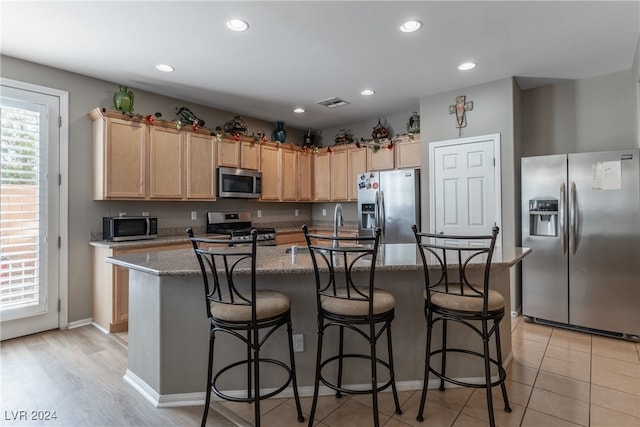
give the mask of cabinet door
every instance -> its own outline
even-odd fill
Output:
[[[186,137],[186,195],[187,199],[209,200],[215,200],[216,196],[216,140],[211,136],[200,134],[196,134],[189,132]]]
[[[312,201],[312,161],[313,157],[310,153],[298,152],[296,153],[297,163],[297,200],[302,201]]]
[[[261,146],[262,190],[261,200],[267,200],[276,201],[280,200],[281,178],[280,151],[278,146],[265,144]]]
[[[281,148],[281,163],[282,175],[281,179],[282,183],[281,190],[282,190],[281,197],[282,201],[297,201],[297,190],[298,186],[297,181],[297,152],[291,148]]]
[[[320,151],[313,157],[313,201],[329,201],[331,198],[331,189],[330,184],[331,180],[330,159],[331,154],[326,151]]]
[[[412,141],[407,139],[396,143],[394,147],[395,155],[395,164],[396,168],[412,168],[410,167],[419,168],[421,165],[421,157],[419,137],[414,136],[414,140]]]
[[[149,198],[154,199],[182,199],[184,196],[184,187],[183,182],[184,172],[184,149],[183,142],[185,134],[174,129],[158,127],[153,126],[150,132],[150,172],[149,176],[150,186]]]
[[[126,330],[128,326],[129,286],[129,269],[124,267],[117,266],[113,266],[114,270],[114,279],[113,290],[112,321],[110,325],[110,331],[114,332]]]
[[[349,149],[348,153],[349,161],[348,179],[349,183],[349,192],[348,196],[349,200],[357,200],[358,196],[358,190],[357,186],[358,184],[357,175],[365,172],[368,170],[367,165],[367,148],[363,147],[359,148],[354,147]]]
[[[381,148],[374,152],[373,150],[369,150],[368,155],[369,168],[373,171],[378,170],[387,170],[394,169],[394,150],[392,149],[390,150],[386,148],[388,141],[385,140],[382,144]]]
[[[348,198],[350,183],[348,169],[348,149],[336,150],[331,153],[331,199],[335,201],[346,201]]]
[[[240,144],[241,155],[240,156],[240,166],[242,169],[259,170],[261,165],[260,160],[260,156],[261,152],[260,145],[254,142],[241,141]]]
[[[239,168],[240,166],[240,143],[234,140],[226,138],[222,138],[218,143],[218,166],[224,167]]]
[[[147,128],[145,124],[116,119],[106,118],[106,133],[103,141],[97,141],[98,144],[103,144],[104,152],[104,163],[101,170],[106,176],[104,180],[105,184],[104,193],[106,198],[133,199],[143,199],[146,195],[145,179],[146,171],[147,145]]]

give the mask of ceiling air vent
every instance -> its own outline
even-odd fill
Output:
[[[325,100],[317,101],[316,104],[317,104],[325,106],[329,108],[335,108],[350,104],[346,101],[337,97],[333,97]]]

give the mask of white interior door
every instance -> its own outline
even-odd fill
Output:
[[[60,252],[59,248],[60,224],[60,128],[59,124],[61,100],[58,96],[7,86],[3,82],[0,103],[1,128],[0,235],[2,255],[2,270],[0,276],[0,339],[6,339],[59,327],[59,304]]]
[[[490,135],[430,143],[430,225],[432,232],[457,235],[489,235],[494,224],[500,226],[501,220],[500,175],[500,134]]]

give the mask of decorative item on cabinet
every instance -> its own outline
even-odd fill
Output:
[[[224,131],[233,134],[238,134],[247,135],[247,126],[240,116],[236,115],[234,118],[226,122],[224,126]]]
[[[308,148],[309,148],[314,145],[314,143],[315,135],[311,133],[313,132],[309,128],[307,132],[303,137],[303,142],[302,146]]]
[[[350,129],[341,129],[335,137],[334,140],[335,145],[349,144],[353,142],[353,137],[352,133]]]
[[[409,119],[407,126],[407,131],[409,134],[420,133],[420,116],[416,113],[418,112],[413,112],[410,118]]]
[[[281,142],[279,143],[284,143],[286,139],[287,135],[287,131],[284,127],[284,122],[280,121],[276,122],[276,127],[273,132],[272,135],[272,140],[277,141]]]
[[[115,110],[130,113],[133,111],[134,99],[135,98],[133,92],[129,90],[127,86],[121,85],[119,87],[119,91],[115,93],[113,98]]]
[[[381,124],[380,118],[376,126],[375,125],[372,132],[372,136],[375,141],[386,138],[390,135],[389,134],[386,128]]]
[[[192,125],[196,131],[199,127],[203,127],[205,125],[205,121],[200,119],[186,107],[179,107],[181,108],[176,107],[176,113],[180,119],[176,122],[178,131],[183,125]]]

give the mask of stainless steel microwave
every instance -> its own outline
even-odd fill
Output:
[[[153,239],[157,237],[157,217],[133,217],[124,216],[120,217],[103,217],[103,236],[104,240],[117,242],[121,241],[125,241],[149,239]]]
[[[253,170],[226,168],[218,168],[218,191],[217,196],[220,198],[259,198],[261,195],[262,179],[262,172]]]

